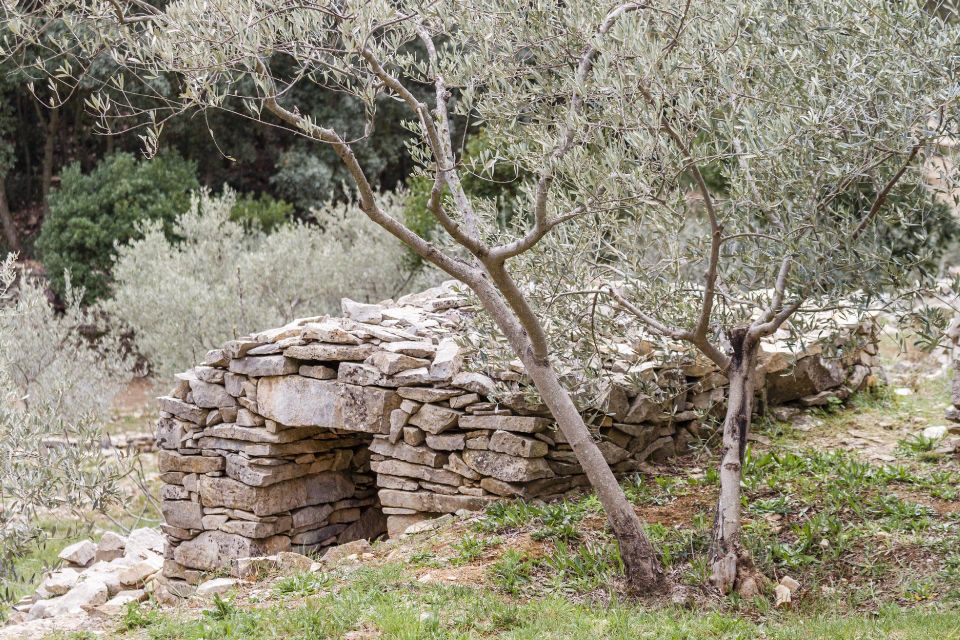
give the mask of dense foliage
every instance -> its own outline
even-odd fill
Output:
[[[4,508],[0,512],[0,584],[10,577],[15,556],[47,534],[39,527],[38,516],[58,508],[77,514],[106,508],[116,499],[118,467],[109,465],[101,446],[103,418],[121,384],[129,377],[132,366],[113,337],[91,338],[83,334],[92,326],[92,317],[81,309],[78,294],[68,287],[66,312],[58,314],[49,304],[42,288],[14,270],[13,255],[0,264],[0,497]]]
[[[83,173],[79,164],[73,164],[63,172],[60,187],[51,194],[50,210],[36,244],[37,249],[45,264],[54,290],[61,295],[66,292],[67,271],[74,284],[85,289],[84,303],[100,298],[107,292],[115,243],[125,243],[138,235],[138,224],[147,220],[157,220],[168,230],[176,215],[188,207],[191,192],[199,187],[195,165],[173,154],[163,154],[147,162],[127,153],[119,153],[108,157],[87,175]]]
[[[425,282],[403,265],[403,246],[368,222],[358,221],[352,204],[330,204],[315,210],[316,222],[287,222],[268,232],[259,228],[249,228],[231,219],[237,196],[227,189],[221,197],[204,192],[194,196],[188,209],[172,224],[173,242],[159,220],[146,221],[141,227],[142,236],[119,248],[114,272],[115,282],[111,297],[101,303],[101,309],[123,328],[132,330],[135,347],[161,380],[200,361],[207,350],[246,333],[283,324],[297,317],[339,312],[341,297],[370,302],[388,298]],[[382,206],[397,211],[400,197],[386,194]]]

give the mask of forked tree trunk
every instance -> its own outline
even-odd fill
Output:
[[[753,372],[756,364],[758,341],[748,336],[746,328],[737,328],[729,334],[732,350],[728,371],[729,387],[726,413],[723,426],[721,457],[719,470],[720,488],[710,550],[711,584],[722,593],[728,593],[738,585],[738,578],[745,579],[744,569],[752,568],[752,562],[741,544],[741,529],[740,514],[741,492],[740,485],[747,438],[751,421],[754,390]]]
[[[618,541],[629,587],[633,593],[642,594],[661,592],[666,588],[665,576],[657,553],[643,529],[642,524],[593,438],[566,389],[561,385],[555,370],[550,364],[539,363],[527,353],[520,356],[528,373],[571,447],[603,506],[612,530]]]
[[[10,251],[19,253],[22,249],[14,220],[10,211],[6,192],[5,175],[0,178],[0,225],[2,228],[5,241]]]

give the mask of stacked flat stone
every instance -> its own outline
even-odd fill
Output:
[[[464,354],[457,341],[470,308],[452,281],[437,288],[376,305],[343,300],[343,318],[311,317],[233,341],[209,353],[202,364],[182,374],[170,395],[161,398],[157,435],[167,544],[164,574],[168,578],[198,584],[204,573],[235,567],[238,558],[271,555],[285,550],[314,551],[353,540],[401,532],[418,521],[461,510],[480,511],[491,501],[506,496],[549,498],[588,484],[572,450],[543,405],[525,400],[523,367],[516,361],[502,371],[475,372],[464,369]],[[588,417],[604,456],[618,475],[637,471],[647,460],[660,461],[686,450],[693,440],[710,435],[702,417],[722,410],[726,379],[712,366],[692,357],[678,365],[675,357],[668,365],[648,353],[633,358],[620,354],[613,367],[608,393]],[[853,321],[799,355],[775,340],[764,345],[765,377],[758,384],[772,404],[800,400],[810,404],[826,402],[827,394],[842,396],[865,383],[870,372],[872,335],[869,325]],[[639,391],[626,380],[653,380],[661,391]]]

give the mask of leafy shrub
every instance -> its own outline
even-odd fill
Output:
[[[244,194],[238,196],[230,214],[230,220],[243,224],[248,229],[255,228],[260,229],[268,233],[280,225],[289,220],[294,210],[294,206],[283,200],[278,200],[268,194],[264,193],[257,196]]]
[[[0,450],[0,499],[4,506],[0,513],[0,586],[16,580],[16,560],[34,544],[46,540],[47,534],[40,524],[40,517],[55,510],[79,515],[91,509],[102,510],[115,502],[120,473],[119,466],[108,464],[100,445],[102,433],[99,423],[130,366],[115,342],[108,338],[95,340],[84,337],[79,330],[90,325],[90,317],[79,307],[79,297],[67,286],[67,309],[58,315],[47,302],[42,288],[24,278],[17,279],[11,256],[0,265]]]
[[[318,224],[290,221],[269,234],[260,229],[245,230],[242,224],[229,219],[237,196],[227,189],[222,196],[214,196],[205,191],[194,197],[187,212],[176,220],[172,231],[181,240],[171,243],[158,220],[144,222],[141,237],[118,249],[113,296],[100,307],[124,327],[133,331],[136,349],[148,360],[153,372],[163,377],[198,362],[206,351],[250,331],[278,326],[300,316],[338,313],[342,296],[362,301],[376,301],[396,295],[405,287],[419,286],[401,266],[404,248],[347,204],[329,205],[315,212]],[[389,212],[398,210],[399,196],[386,195],[382,204]]]
[[[151,160],[139,160],[130,153],[118,153],[104,158],[90,174],[83,174],[78,162],[62,170],[60,187],[50,195],[49,209],[36,244],[37,249],[47,268],[53,288],[60,296],[66,292],[65,272],[69,272],[74,283],[85,290],[84,303],[98,299],[107,293],[109,282],[109,273],[115,245],[126,243],[137,236],[138,225],[145,220],[158,220],[168,231],[174,218],[188,207],[191,192],[199,187],[194,164],[172,154],[158,156]]]

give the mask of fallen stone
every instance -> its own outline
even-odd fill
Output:
[[[65,594],[77,584],[80,574],[81,573],[72,568],[64,568],[49,574],[41,584],[42,589],[53,595],[57,596]]]
[[[131,602],[141,602],[147,599],[147,592],[143,589],[123,590],[97,608],[101,612],[113,616],[120,614]]]
[[[197,586],[195,593],[198,597],[205,598],[209,598],[215,595],[223,594],[233,589],[240,583],[236,578],[219,577],[206,581]]]
[[[163,558],[159,556],[152,556],[154,557],[142,560],[121,570],[119,574],[120,583],[125,586],[136,586],[142,584],[145,580],[159,571],[163,566]]]
[[[364,539],[361,539],[332,547],[325,552],[321,559],[322,562],[332,564],[339,562],[353,555],[358,556],[364,553],[372,553],[373,549],[369,542]]]
[[[58,558],[76,566],[83,567],[89,566],[96,556],[97,546],[89,540],[84,540],[65,547],[58,555]]]
[[[174,559],[183,566],[204,571],[214,571],[233,564],[238,559],[259,556],[268,556],[290,548],[290,538],[286,536],[276,536],[261,540],[255,540],[218,531],[204,531],[195,538],[180,544],[174,551]]]

